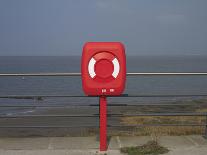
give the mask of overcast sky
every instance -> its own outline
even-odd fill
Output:
[[[17,56],[22,55],[80,55],[84,42],[93,41],[120,41],[125,44],[127,51],[127,55],[167,55],[178,54],[182,55],[207,54],[207,0],[0,0],[0,55],[13,55]]]

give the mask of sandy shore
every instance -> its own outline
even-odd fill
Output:
[[[37,117],[33,118],[32,117],[28,118],[0,118],[0,124],[3,126],[48,126],[96,126],[97,128],[92,127],[90,128],[79,127],[69,128],[0,128],[0,136],[5,137],[14,137],[49,136],[84,136],[98,134],[99,117],[80,117],[76,118],[74,117],[70,118],[64,117]],[[182,102],[185,103],[189,103],[192,105],[186,106],[176,106],[176,102],[175,105],[171,106],[125,106],[121,107],[121,106],[116,107],[114,106],[108,107],[108,114],[134,114],[139,113],[162,112],[199,112],[199,110],[207,110],[206,98],[201,100],[191,101]],[[54,114],[61,115],[90,115],[97,114],[98,116],[99,111],[99,107],[92,106],[90,107],[75,107],[77,106],[69,107],[65,108],[36,108],[26,109],[31,111],[25,115],[50,115]],[[108,117],[108,125],[123,125],[122,118],[114,117]],[[109,128],[109,132],[115,133],[121,131],[128,131],[130,132],[132,128],[124,128]]]

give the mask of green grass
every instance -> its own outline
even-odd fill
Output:
[[[154,141],[150,141],[145,144],[140,146],[130,147],[124,147],[120,149],[121,153],[125,153],[129,155],[156,155],[163,154],[169,152],[169,150],[168,149],[164,147],[159,145],[158,142]]]

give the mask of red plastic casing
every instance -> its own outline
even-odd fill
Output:
[[[83,91],[84,91],[86,95],[96,96],[100,96],[104,95],[113,96],[120,95],[124,91],[126,79],[126,62],[125,49],[123,44],[119,42],[89,42],[84,45],[82,55],[81,73],[82,77],[82,83]]]

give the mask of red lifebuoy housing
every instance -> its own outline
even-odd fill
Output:
[[[106,42],[102,43],[98,42],[89,42],[91,43],[86,43],[83,49],[82,61],[82,65],[81,69],[82,73],[82,80],[84,92],[88,95],[117,95],[122,93],[124,89],[125,85],[126,73],[126,61],[124,48],[123,44],[116,42]]]

